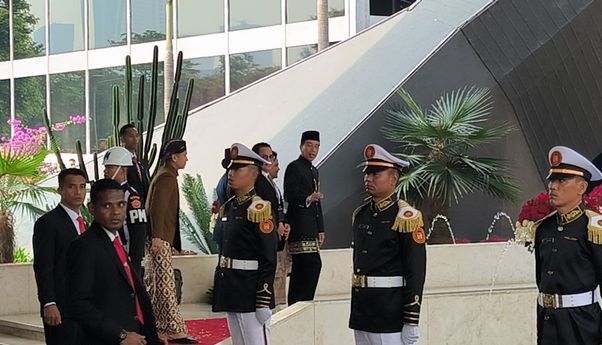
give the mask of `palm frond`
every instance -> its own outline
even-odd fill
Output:
[[[194,245],[204,254],[211,254],[211,251],[208,245],[204,239],[199,233],[189,217],[182,211],[180,210],[179,214],[180,224],[180,228],[187,239]]]
[[[185,222],[188,219],[191,231],[194,230],[194,232],[199,239],[197,242],[201,243],[199,249],[203,251],[205,250],[209,254],[217,252],[217,246],[212,238],[212,234],[209,227],[211,216],[211,207],[207,199],[201,176],[199,175],[193,176],[186,174],[183,176],[182,191],[185,199],[190,209],[194,223],[186,216]]]
[[[36,176],[36,175],[41,164],[47,155],[47,151],[43,148],[41,152],[31,155],[26,155],[10,150],[0,153],[0,177],[7,176],[14,176],[23,177]]]
[[[493,108],[492,98],[488,89],[472,87],[467,87],[441,96],[425,113],[407,91],[400,89],[398,93],[406,105],[406,109],[390,109],[381,130],[387,139],[401,147],[394,155],[411,162],[410,169],[401,176],[397,189],[400,194],[426,200],[434,200],[438,205],[445,204],[458,203],[463,196],[477,192],[512,201],[517,194],[518,189],[509,175],[508,161],[498,159],[474,156],[469,151],[507,136],[514,129],[507,121],[496,125],[488,125],[489,116]]]

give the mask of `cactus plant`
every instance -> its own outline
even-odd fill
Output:
[[[135,120],[132,116],[132,69],[130,55],[125,58],[125,85],[124,89],[125,109],[127,123],[133,123],[137,128],[139,133],[146,131],[146,135],[139,143],[136,152],[140,162],[144,166],[149,182],[162,163],[156,162],[159,154],[167,142],[174,139],[181,139],[184,135],[194,84],[194,79],[189,81],[185,99],[182,104],[178,98],[178,94],[183,58],[182,52],[178,53],[177,63],[174,83],[170,97],[170,105],[159,150],[153,141],[154,129],[156,121],[157,111],[158,79],[158,48],[156,45],[153,50],[153,58],[151,66],[150,91],[150,97],[148,107],[148,118],[145,120],[144,101],[145,76],[141,76],[138,85],[138,100]],[[119,145],[120,111],[120,89],[116,84],[112,89],[112,119],[113,129],[112,134],[108,139],[108,147]],[[51,147],[56,156],[62,170],[64,166],[60,151],[53,134],[47,114],[45,114],[45,123],[49,133]],[[85,167],[81,142],[77,140],[76,145],[79,164],[86,176],[90,176]],[[99,177],[97,154],[94,153],[94,178],[96,181]],[[148,173],[153,165],[155,169],[152,174]],[[148,186],[143,186],[145,193]],[[183,111],[179,112],[181,103]]]

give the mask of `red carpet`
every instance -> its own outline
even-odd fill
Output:
[[[215,319],[189,320],[185,322],[188,328],[189,334],[191,336],[198,340],[200,345],[212,345],[216,344],[230,336],[226,319],[224,318],[217,318]]]

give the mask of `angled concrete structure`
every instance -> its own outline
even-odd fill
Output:
[[[236,141],[251,145],[259,141],[269,141],[278,152],[283,172],[286,164],[297,157],[300,133],[308,128],[322,131],[322,145],[319,160],[329,247],[345,247],[350,245],[350,214],[362,200],[362,173],[356,168],[365,143],[375,142],[394,150],[382,137],[380,130],[388,108],[400,105],[395,92],[400,86],[408,89],[421,105],[427,106],[442,93],[466,86],[490,87],[496,100],[492,116],[495,121],[510,121],[517,129],[512,135],[496,144],[481,149],[478,153],[508,158],[514,167],[525,199],[545,188],[546,154],[549,147],[558,144],[571,146],[592,158],[602,147],[602,139],[595,135],[602,129],[599,112],[602,105],[601,89],[602,23],[602,0],[422,0],[402,12],[346,41],[200,109],[192,111],[185,139],[189,140],[190,161],[187,171],[201,173],[207,188],[215,185],[222,171],[219,164],[224,148]],[[458,237],[482,240],[495,212],[502,210],[515,216],[519,205],[506,204],[482,195],[474,195],[464,198],[461,205],[452,208],[451,220]],[[509,237],[508,225],[497,230]]]

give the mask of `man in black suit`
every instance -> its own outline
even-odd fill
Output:
[[[102,179],[92,184],[88,207],[95,219],[87,232],[72,242],[67,255],[67,306],[71,316],[78,322],[82,329],[80,340],[82,345],[95,345],[114,344],[129,345],[160,344],[156,331],[155,320],[149,298],[136,272],[132,269],[120,239],[118,230],[122,227],[125,220],[127,205],[122,188],[115,180]]]
[[[120,128],[119,134],[121,145],[131,152],[132,156],[132,166],[129,166],[127,170],[127,180],[129,185],[139,193],[142,198],[142,205],[144,205],[150,184],[148,180],[147,171],[139,161],[138,157],[136,155],[136,149],[140,141],[141,137],[136,128],[133,124],[126,124]]]
[[[319,250],[325,240],[323,216],[321,202],[323,195],[320,191],[320,184],[318,170],[312,163],[319,151],[320,144],[319,133],[315,131],[307,131],[302,134],[300,149],[301,153],[299,158],[288,165],[285,172],[284,183],[284,196],[288,204],[286,219],[291,228],[288,240],[288,248],[292,256],[292,266],[288,297],[289,306],[298,301],[313,300],[321,269],[321,262]]]
[[[34,270],[38,291],[38,296],[41,307],[46,343],[50,345],[56,344],[63,345],[74,344],[77,331],[76,324],[68,318],[65,308],[65,279],[66,255],[68,246],[78,235],[86,230],[83,219],[80,214],[80,208],[85,200],[86,192],[86,181],[84,173],[79,169],[70,168],[62,170],[58,175],[59,191],[61,197],[59,205],[41,217],[35,222],[33,234]]]

